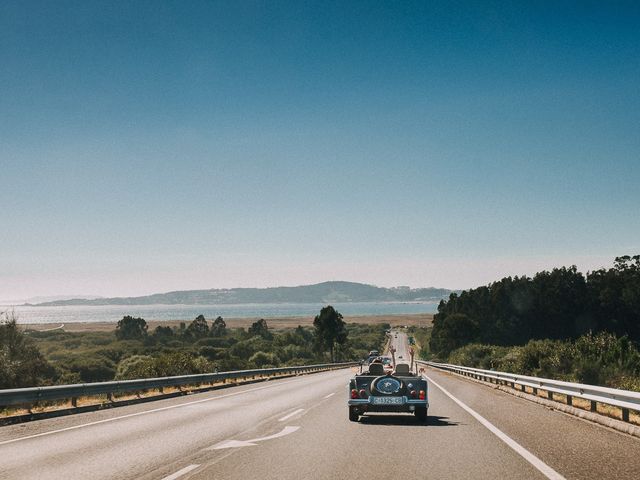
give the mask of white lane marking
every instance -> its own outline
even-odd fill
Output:
[[[163,478],[162,480],[174,480],[182,476],[199,467],[201,465],[197,464],[192,464],[174,473],[173,474]]]
[[[450,398],[457,404],[471,415],[490,431],[522,457],[550,480],[565,480],[565,478],[545,463],[514,440],[508,436],[479,414],[455,397],[444,388],[427,376],[425,376],[428,380]]]
[[[285,421],[295,415],[304,411],[304,409],[302,408],[300,408],[286,415],[278,420],[278,421],[282,422]]]
[[[17,438],[0,442],[0,446],[20,441],[54,434],[86,427],[115,421],[117,420],[129,418],[143,415],[192,405],[216,400],[233,396],[265,389],[272,388],[299,380],[295,379],[273,384],[237,392],[205,399],[188,402],[177,405],[173,405],[154,409],[101,420],[50,431]]]
[[[290,434],[296,431],[301,427],[297,426],[286,426],[283,430],[275,434],[268,436],[244,441],[240,440],[229,440],[221,442],[213,446],[206,449],[207,450],[215,450],[229,448],[236,448],[250,446],[255,446],[257,442],[279,438]]]
[[[334,394],[335,396],[335,392],[334,392],[332,393],[331,393],[323,397],[323,399],[327,399],[333,396]]]

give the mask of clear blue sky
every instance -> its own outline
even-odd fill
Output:
[[[636,2],[343,2],[257,1],[95,2],[86,1],[0,2],[0,299],[59,294],[135,295],[174,289],[290,285],[340,279],[384,285],[472,287],[509,275],[526,274],[554,266],[576,264],[584,270],[610,265],[615,255],[640,253],[640,4]]]

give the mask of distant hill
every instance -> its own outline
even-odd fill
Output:
[[[12,305],[23,304],[37,304],[49,302],[72,300],[91,300],[104,298],[96,295],[83,295],[77,294],[75,295],[44,296],[27,298],[22,300],[6,301],[6,304]]]
[[[448,297],[452,291],[440,288],[424,288],[412,289],[408,287],[385,288],[359,283],[339,281],[332,281],[311,285],[288,287],[258,288],[244,288],[177,291],[138,297],[129,297],[61,300],[38,303],[37,306],[101,305],[123,305],[182,304],[188,305],[272,303],[326,303],[371,302],[436,301]]]

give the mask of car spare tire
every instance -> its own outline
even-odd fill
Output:
[[[388,375],[378,377],[372,381],[371,386],[371,391],[373,394],[384,395],[397,395],[402,394],[404,389],[404,385],[403,381],[398,378]]]

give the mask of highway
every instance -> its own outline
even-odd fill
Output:
[[[640,440],[549,409],[486,386],[430,369],[425,372],[429,382],[429,417],[426,424],[418,424],[412,416],[402,414],[365,416],[357,423],[348,421],[346,402],[348,378],[354,373],[349,369],[252,384],[159,401],[0,428],[0,479],[148,479],[161,480],[194,479],[381,479],[395,478],[482,479],[593,478],[640,479]],[[409,361],[405,333],[391,337],[403,359]]]

